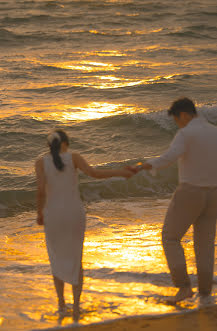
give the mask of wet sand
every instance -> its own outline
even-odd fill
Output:
[[[63,328],[60,329],[63,331],[76,331],[90,331],[94,330],[101,331],[132,331],[142,330],[151,331],[188,331],[186,330],[195,331],[217,331],[217,305],[214,306],[200,309],[189,313],[168,315],[164,317],[163,316],[157,317],[146,317],[142,316],[134,317],[129,317],[113,321],[109,321],[104,323],[99,323],[86,326],[78,326]]]

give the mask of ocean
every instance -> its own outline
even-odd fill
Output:
[[[53,128],[63,128],[69,135],[71,150],[78,152],[91,164],[97,167],[114,168],[136,164],[146,159],[158,156],[167,149],[177,130],[176,126],[167,115],[167,109],[174,100],[183,96],[189,97],[195,102],[200,115],[217,125],[217,5],[216,0],[160,0],[36,0],[0,0],[0,7],[0,129],[0,277],[1,281],[0,310],[0,330],[27,330],[51,328],[72,323],[70,315],[61,320],[56,315],[57,306],[44,239],[43,228],[36,225],[36,184],[34,170],[34,162],[39,155],[47,151],[46,137]],[[161,230],[167,206],[178,181],[176,164],[154,176],[144,171],[127,180],[120,178],[97,180],[80,173],[80,190],[87,214],[87,226],[83,260],[85,272],[84,288],[81,300],[81,324],[86,324],[133,315],[154,316],[186,312],[198,308],[198,299],[187,300],[177,306],[167,306],[161,299],[163,295],[175,294],[161,245]],[[183,239],[191,280],[196,291],[196,270],[193,249],[191,228]],[[67,303],[72,301],[71,288],[66,286]],[[217,285],[213,285],[213,300],[217,303]],[[217,277],[217,262],[215,268],[215,281]]]

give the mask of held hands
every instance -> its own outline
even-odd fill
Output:
[[[127,179],[132,177],[132,176],[136,173],[128,168],[130,167],[126,167],[122,169],[121,172],[122,172],[121,175],[122,176],[126,178]]]
[[[133,172],[133,175],[137,174],[140,170],[139,167],[135,166],[126,166],[125,169],[129,170],[132,174]]]
[[[138,166],[139,170],[151,170],[152,169],[152,165],[146,162],[142,163],[144,164],[140,163]]]
[[[126,166],[125,168],[124,166],[123,172],[123,176],[126,178],[130,178],[134,175],[138,173],[141,169],[138,168],[140,167],[134,166]]]
[[[131,176],[129,177],[128,177],[129,179],[132,175],[134,175],[141,171],[142,170],[150,170],[152,169],[152,165],[146,162],[145,162],[142,164],[141,162],[139,163],[135,166],[126,166],[125,169],[131,172]]]

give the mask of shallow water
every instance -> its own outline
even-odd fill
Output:
[[[81,318],[80,323],[87,324],[132,315],[152,315],[178,313],[197,308],[199,304],[196,298],[187,300],[176,306],[165,305],[165,297],[175,294],[175,290],[172,286],[161,244],[161,230],[163,218],[169,199],[146,199],[93,202],[88,207],[88,220],[83,259],[84,271],[84,288],[81,300]],[[1,236],[1,293],[2,309],[1,316],[2,330],[13,330],[16,324],[16,330],[25,330],[68,325],[73,322],[70,314],[62,319],[56,314],[57,306],[56,297],[50,272],[42,228],[35,225],[35,213],[28,212],[16,217],[10,218],[11,228],[10,234],[6,230]],[[192,234],[190,230],[184,238],[184,244],[190,276],[195,292],[197,283],[192,241]],[[72,304],[71,286],[66,285],[66,302]],[[213,301],[217,303],[217,286],[214,284],[213,295]],[[217,263],[214,274],[217,279]]]

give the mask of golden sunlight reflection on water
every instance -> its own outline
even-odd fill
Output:
[[[41,64],[58,68],[72,70],[76,70],[89,72],[106,71],[114,71],[120,69],[119,67],[114,65],[113,63],[109,63],[94,61],[82,60],[84,61],[74,61],[59,63],[41,63]]]
[[[41,121],[45,120],[70,121],[85,121],[115,115],[126,112],[135,113],[147,110],[144,105],[139,107],[138,103],[134,104],[135,98],[125,104],[94,100],[94,96],[85,101],[81,98],[76,98],[72,101],[70,92],[77,88],[91,88],[96,90],[110,90],[108,95],[112,94],[113,90],[126,87],[131,87],[144,85],[160,84],[166,82],[172,84],[177,79],[185,74],[195,74],[194,70],[186,69],[186,72],[179,73],[173,63],[168,60],[164,62],[146,58],[146,60],[133,58],[126,52],[115,50],[106,50],[84,52],[74,52],[72,55],[72,60],[44,60],[35,56],[29,57],[26,61],[37,68],[41,66],[60,71],[62,78],[48,81],[46,78],[39,80],[23,81],[18,83],[14,81],[15,87],[17,92],[16,96],[11,95],[10,102],[1,109],[0,119],[16,116],[30,117]],[[162,46],[157,44],[145,47],[144,52],[154,51]],[[139,74],[133,75],[124,73],[133,66]],[[152,73],[141,75],[140,70],[151,69]],[[145,33],[145,31],[139,30],[135,33]],[[46,93],[50,94],[45,97]],[[32,97],[29,98],[30,93]]]
[[[4,318],[2,317],[0,317],[0,327],[2,325]]]
[[[162,300],[163,296],[173,295],[176,290],[172,287],[161,244],[161,232],[162,222],[168,202],[167,200],[151,200],[137,199],[137,201],[102,201],[88,204],[88,218],[86,236],[84,247],[83,264],[85,272],[84,287],[81,300],[81,307],[82,313],[80,322],[85,324],[129,315],[156,314],[162,314],[174,312],[185,309],[194,309],[198,304],[193,301],[187,301],[176,307],[166,305]],[[35,214],[28,212],[15,219],[11,219],[12,225],[21,224],[19,230],[15,229],[1,237],[0,247],[3,275],[2,280],[3,298],[2,324],[10,330],[11,318],[16,319],[17,330],[23,330],[35,327],[44,327],[69,324],[73,321],[70,316],[60,319],[56,313],[57,307],[57,302],[49,267],[49,263],[46,251],[43,230],[35,225]],[[190,230],[185,238],[185,249],[189,273],[196,274],[192,240],[192,234]],[[71,286],[66,285],[66,301],[72,303]],[[17,317],[11,317],[8,311],[13,312]]]
[[[23,167],[23,164],[19,166],[19,162],[16,163],[16,166],[13,161],[9,162],[1,161],[2,163],[2,165],[0,165],[0,170],[2,174],[11,174],[19,176],[26,176],[32,174],[32,168]]]
[[[65,121],[85,121],[94,119],[98,119],[111,116],[118,115],[125,113],[133,113],[137,112],[138,108],[131,106],[126,106],[122,104],[113,104],[105,102],[92,102],[83,107],[76,107],[77,111],[73,111],[73,108],[67,108],[69,109],[58,114],[55,114],[55,118],[56,120]]]
[[[18,114],[26,118],[31,118],[39,121],[50,120],[54,120],[60,122],[65,123],[73,121],[78,122],[99,119],[116,115],[124,114],[128,114],[139,113],[146,111],[144,108],[140,108],[134,105],[117,104],[113,103],[105,102],[90,102],[86,104],[77,105],[69,104],[63,104],[62,102],[58,103],[54,105],[49,103],[41,105],[41,108],[47,108],[47,111],[32,111],[30,112],[28,108],[21,107],[16,110],[6,111],[0,114],[0,118],[5,118],[10,116],[14,116]]]

